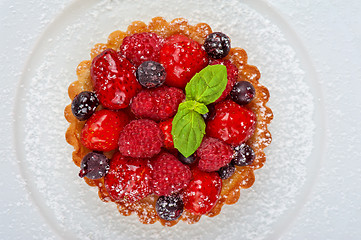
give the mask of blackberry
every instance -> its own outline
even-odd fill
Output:
[[[183,211],[183,207],[184,207],[183,201],[179,195],[173,195],[169,196],[160,196],[157,201],[156,204],[156,211],[159,217],[165,220],[170,221],[176,220],[176,219],[180,217]]]
[[[244,143],[240,145],[235,147],[234,150],[234,154],[232,162],[236,165],[239,166],[246,166],[252,164],[255,158],[255,154],[253,149],[248,145]]]
[[[231,99],[240,105],[245,105],[252,101],[256,94],[254,86],[249,82],[247,81],[238,81],[233,87],[233,88],[230,93]]]
[[[138,81],[143,87],[148,88],[155,88],[161,86],[165,82],[166,78],[166,72],[164,68],[160,63],[152,61],[144,61],[138,68],[136,72],[136,77]]]
[[[236,170],[234,165],[231,161],[231,163],[225,166],[221,167],[218,171],[218,173],[221,179],[226,179],[230,177],[234,174],[235,170]]]
[[[90,179],[98,179],[104,177],[107,173],[109,169],[109,160],[103,153],[93,151],[95,152],[91,152],[84,156],[81,163],[81,170],[79,174],[80,178],[86,177]]]
[[[71,106],[72,112],[75,117],[79,120],[82,121],[86,120],[92,116],[96,109],[99,104],[99,101],[96,94],[93,92],[88,91],[84,91],[80,93],[73,99]]]
[[[214,59],[218,59],[223,58],[228,54],[231,48],[231,44],[230,39],[228,36],[223,33],[219,32],[215,32],[208,35],[204,43],[204,46],[205,50],[210,57]]]
[[[178,159],[183,163],[189,165],[195,162],[196,158],[195,157],[193,153],[192,155],[188,157],[184,157],[179,151],[178,154]]]

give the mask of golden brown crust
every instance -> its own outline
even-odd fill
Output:
[[[247,142],[254,150],[256,154],[256,158],[252,165],[243,167],[236,167],[236,172],[231,178],[224,180],[220,198],[214,208],[205,215],[212,217],[219,214],[224,204],[233,204],[237,202],[240,196],[240,189],[251,187],[255,181],[254,170],[260,168],[264,165],[266,158],[264,150],[271,142],[271,135],[267,128],[273,117],[272,111],[266,105],[269,98],[269,93],[267,89],[259,83],[260,73],[257,67],[247,64],[247,53],[242,48],[232,48],[229,54],[226,58],[235,64],[239,70],[238,81],[244,80],[252,83],[256,90],[256,98],[247,106],[257,114],[257,125],[255,133]],[[79,93],[86,90],[92,90],[92,84],[90,74],[90,70],[91,60],[100,53],[107,48],[118,50],[124,38],[129,35],[141,32],[153,32],[164,37],[168,37],[174,34],[180,34],[185,35],[200,43],[203,43],[207,35],[212,32],[211,27],[205,23],[201,23],[194,25],[189,25],[187,20],[182,18],[178,18],[168,22],[161,17],[155,17],[148,25],[140,21],[136,21],[129,25],[126,32],[118,30],[110,34],[106,44],[100,43],[95,45],[91,51],[90,60],[86,60],[80,63],[76,70],[78,79],[69,86],[68,93],[71,100]],[[157,196],[151,195],[138,202],[130,204],[120,203],[116,203],[120,213],[126,216],[135,213],[139,216],[139,220],[145,224],[152,224],[158,221],[165,226],[172,226],[182,220],[192,224],[199,221],[201,216],[185,211],[180,218],[174,221],[166,221],[158,217],[155,210],[155,203]],[[66,119],[70,124],[66,134],[66,141],[74,147],[72,158],[75,164],[80,167],[81,158],[91,150],[84,147],[80,140],[80,136],[84,123],[76,119],[72,114],[70,104],[65,109],[64,114]],[[103,179],[95,180],[84,178],[88,185],[98,187],[100,199],[107,202],[111,200],[104,186]],[[110,159],[114,151],[105,153]]]

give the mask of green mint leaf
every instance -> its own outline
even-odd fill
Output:
[[[223,65],[209,65],[194,76],[186,86],[185,88],[186,96],[186,100],[193,100],[206,105],[212,103],[218,99],[221,95],[225,89],[227,84],[227,68]]]
[[[183,156],[188,157],[194,153],[200,145],[202,141],[205,131],[206,125],[201,115],[194,109],[189,109],[188,106],[192,103],[187,101],[179,105],[178,111],[174,118],[172,122],[172,129],[171,133],[173,138],[174,145]]]
[[[182,111],[186,109],[195,111],[200,114],[205,114],[209,111],[205,104],[201,103],[198,102],[193,100],[188,100],[190,101],[186,101],[180,104],[178,108],[178,111]]]

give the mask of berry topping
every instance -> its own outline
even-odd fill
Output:
[[[159,126],[163,133],[164,137],[164,147],[168,149],[174,149],[174,145],[173,138],[171,133],[172,129],[172,124],[173,118],[171,118],[167,120],[159,123]]]
[[[114,49],[107,49],[93,59],[91,67],[91,77],[93,81],[94,89],[100,102],[104,107],[115,110],[124,108],[128,106],[131,100],[141,88],[134,75],[133,69],[128,66],[132,65],[124,58],[119,58]]]
[[[188,166],[181,163],[176,157],[169,153],[161,153],[152,164],[153,168],[151,185],[154,193],[158,195],[170,195],[179,191],[187,186],[191,180],[192,174]]]
[[[215,105],[215,115],[213,119],[208,121],[206,131],[208,136],[220,139],[229,144],[233,146],[239,145],[249,139],[253,134],[255,130],[256,124],[256,115],[250,110],[245,108],[230,100],[226,100]]]
[[[211,62],[210,60],[210,65],[216,65],[220,64],[226,66],[227,70],[227,79],[228,81],[225,89],[222,94],[215,102],[219,102],[225,99],[231,91],[237,80],[238,76],[238,69],[231,61],[227,60],[212,60]]]
[[[108,171],[109,167],[109,160],[104,154],[97,152],[91,152],[86,155],[83,158],[81,162],[81,169],[79,175],[81,178],[86,177],[90,179],[98,179],[104,177]]]
[[[256,94],[255,89],[251,83],[247,81],[238,81],[233,87],[230,93],[230,95],[233,101],[234,101],[240,105],[244,105],[247,104],[252,101]]]
[[[208,112],[204,114],[201,114],[204,120],[207,121],[213,118],[214,116],[214,111],[215,109],[214,104],[209,104],[208,106],[207,104]]]
[[[187,37],[178,35],[173,35],[167,39],[163,47],[160,52],[160,56],[159,61],[164,67],[167,73],[166,84],[173,87],[184,88],[193,76],[208,65],[208,58],[207,54],[202,47],[198,42],[194,41]]]
[[[78,120],[82,121],[86,120],[91,117],[91,116],[95,111],[98,105],[99,105],[99,101],[95,93],[88,91],[84,91],[80,93],[73,99],[71,106],[71,109],[73,114]]]
[[[172,87],[163,86],[155,89],[143,90],[136,95],[131,104],[132,111],[137,117],[142,118],[149,118],[156,121],[163,120],[173,117],[176,113],[179,105],[185,97],[185,95],[182,90]]]
[[[223,33],[219,32],[214,32],[210,34],[209,34],[206,39],[204,43],[204,46],[205,50],[210,57],[216,59],[224,58],[229,52],[231,48],[231,44],[230,39],[228,36]]]
[[[92,150],[101,151],[108,151],[116,149],[118,145],[118,141],[120,133],[128,122],[128,117],[125,113],[121,112],[114,112],[110,110],[103,109],[94,113],[87,121],[84,126],[81,132],[81,141],[84,146]]]
[[[142,62],[147,61],[158,61],[159,57],[159,52],[163,45],[164,39],[156,34],[154,33],[144,32],[142,33],[137,33],[130,36],[125,37],[120,48],[120,53],[124,55],[130,62],[136,66],[139,66]]]
[[[193,154],[188,157],[183,156],[179,151],[178,153],[178,159],[183,163],[189,165],[194,163],[196,159],[194,155],[195,154]]]
[[[198,215],[204,214],[210,211],[214,206],[219,198],[222,186],[222,181],[217,172],[213,172],[209,173],[200,171],[195,167],[192,171],[193,177],[190,183],[187,188],[183,192],[183,196],[184,208],[188,211]]]
[[[180,217],[183,211],[184,204],[183,203],[182,198],[178,195],[172,195],[170,196],[160,196],[157,201],[155,206],[158,216],[163,219],[168,221],[172,221],[175,220]]]
[[[240,145],[235,147],[234,148],[234,158],[232,162],[236,165],[239,166],[246,166],[252,164],[255,158],[255,153],[253,149],[248,145],[244,143]]]
[[[121,154],[125,156],[129,156],[135,158],[150,158],[156,154],[158,154],[160,151],[164,141],[164,136],[157,123],[151,120],[147,119],[141,119],[137,120],[134,120],[125,126],[123,130],[120,134],[119,141],[119,150]]]
[[[218,170],[218,173],[221,179],[227,179],[233,175],[236,169],[233,163],[234,162],[232,162],[227,165],[222,167]]]
[[[104,181],[105,187],[111,198],[115,201],[119,201],[128,203],[135,202],[142,199],[151,193],[150,182],[150,178],[152,169],[149,160],[145,159],[135,159],[127,157],[122,156],[120,153],[116,153],[111,160],[109,170],[107,175],[105,176]]]
[[[230,146],[215,138],[205,137],[200,146],[197,150],[196,153],[199,158],[198,167],[201,171],[210,172],[219,170],[221,167],[226,165],[231,162],[233,156],[233,152]]]
[[[143,87],[148,88],[155,88],[161,86],[165,81],[166,77],[166,73],[164,68],[160,63],[152,61],[146,61],[141,64],[138,68],[136,72],[136,76],[138,81]]]

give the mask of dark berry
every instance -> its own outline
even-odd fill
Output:
[[[165,82],[166,78],[166,72],[164,68],[160,63],[152,61],[146,61],[141,64],[138,68],[136,72],[136,77],[138,81],[143,87],[148,88],[155,88],[160,86]]]
[[[234,174],[235,170],[236,170],[234,165],[231,161],[231,163],[225,166],[221,167],[218,171],[218,173],[221,179],[226,179],[230,177]]]
[[[195,162],[195,157],[193,153],[192,155],[188,157],[184,157],[179,151],[178,154],[178,158],[182,163],[190,165],[191,164]]]
[[[234,85],[232,91],[231,89],[230,95],[233,101],[234,101],[240,105],[244,105],[247,104],[252,101],[256,94],[255,89],[251,83],[247,81],[239,81]]]
[[[83,121],[91,117],[94,112],[99,104],[99,100],[94,92],[86,91],[84,91],[80,93],[73,99],[71,107],[73,115],[78,119],[78,120]]]
[[[253,149],[248,145],[244,143],[234,148],[234,152],[233,161],[232,161],[235,165],[240,166],[246,166],[252,164],[255,158],[255,154]]]
[[[210,105],[207,105],[208,110],[209,110],[206,114],[202,114],[202,116],[205,121],[210,120],[215,116],[214,112],[215,108],[213,104],[208,104]]]
[[[183,211],[183,207],[184,207],[183,201],[179,195],[173,195],[169,196],[160,196],[157,201],[156,204],[156,211],[159,217],[165,220],[170,221],[176,220],[176,219],[180,217]]]
[[[223,33],[219,32],[215,32],[208,35],[204,43],[204,46],[205,50],[210,57],[216,59],[224,58],[229,52],[231,48],[230,38],[228,36]]]
[[[84,156],[82,160],[81,165],[81,170],[79,174],[80,177],[86,177],[90,179],[98,179],[104,177],[107,173],[109,169],[109,160],[105,155],[100,152],[91,152]]]

